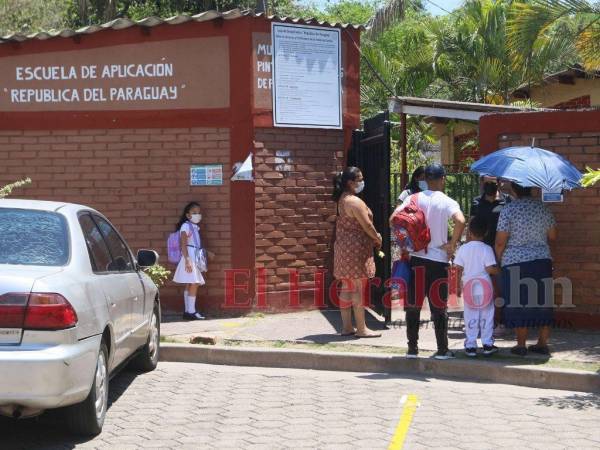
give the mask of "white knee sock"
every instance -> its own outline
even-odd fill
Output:
[[[184,307],[185,313],[189,313],[189,303],[188,299],[187,290],[186,291],[185,289],[183,298],[184,300]]]
[[[192,314],[196,312],[196,308],[195,305],[196,301],[196,297],[194,296],[189,296],[188,294],[187,301],[188,309],[188,313],[190,313]]]

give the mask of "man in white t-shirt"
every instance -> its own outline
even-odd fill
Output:
[[[425,296],[428,298],[432,320],[434,324],[437,346],[436,359],[451,359],[455,355],[449,350],[447,333],[448,323],[447,305],[448,291],[448,274],[449,260],[455,253],[457,244],[465,227],[465,219],[457,202],[444,194],[445,182],[445,169],[439,164],[431,164],[425,168],[425,179],[429,189],[417,194],[417,205],[424,213],[432,237],[427,249],[411,253],[410,264],[412,271],[409,287],[408,303],[405,307],[408,345],[407,358],[414,358],[418,357],[418,341],[421,310]],[[448,223],[450,219],[455,223],[452,238],[448,242]],[[411,202],[410,195],[399,208],[403,208]]]

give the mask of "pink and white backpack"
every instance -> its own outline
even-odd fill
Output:
[[[168,261],[174,264],[178,264],[182,256],[180,244],[180,233],[181,232],[177,231],[170,234],[167,241],[167,249]]]

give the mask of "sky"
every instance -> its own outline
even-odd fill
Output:
[[[464,0],[431,0],[436,4],[449,11],[456,9]],[[435,15],[440,15],[447,14],[443,10],[434,5],[430,2],[428,0],[424,0],[426,4],[426,9]]]

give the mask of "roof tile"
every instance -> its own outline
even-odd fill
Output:
[[[105,29],[109,29],[118,30],[128,28],[132,26],[152,27],[166,23],[170,25],[176,25],[192,21],[201,22],[219,19],[231,20],[249,16],[256,18],[264,17],[268,20],[282,22],[345,28],[364,29],[363,25],[356,25],[336,23],[331,23],[324,21],[319,21],[314,18],[296,18],[282,17],[275,15],[267,15],[263,13],[256,13],[250,10],[242,11],[239,8],[224,12],[210,10],[191,16],[187,14],[183,14],[164,19],[153,16],[147,17],[140,20],[134,21],[127,18],[118,18],[100,25],[91,25],[80,28],[76,30],[69,29],[59,30],[51,30],[33,33],[28,35],[21,33],[13,33],[0,37],[0,43],[13,42],[21,42],[34,39],[43,40],[58,37],[66,38],[81,34],[92,34]]]

